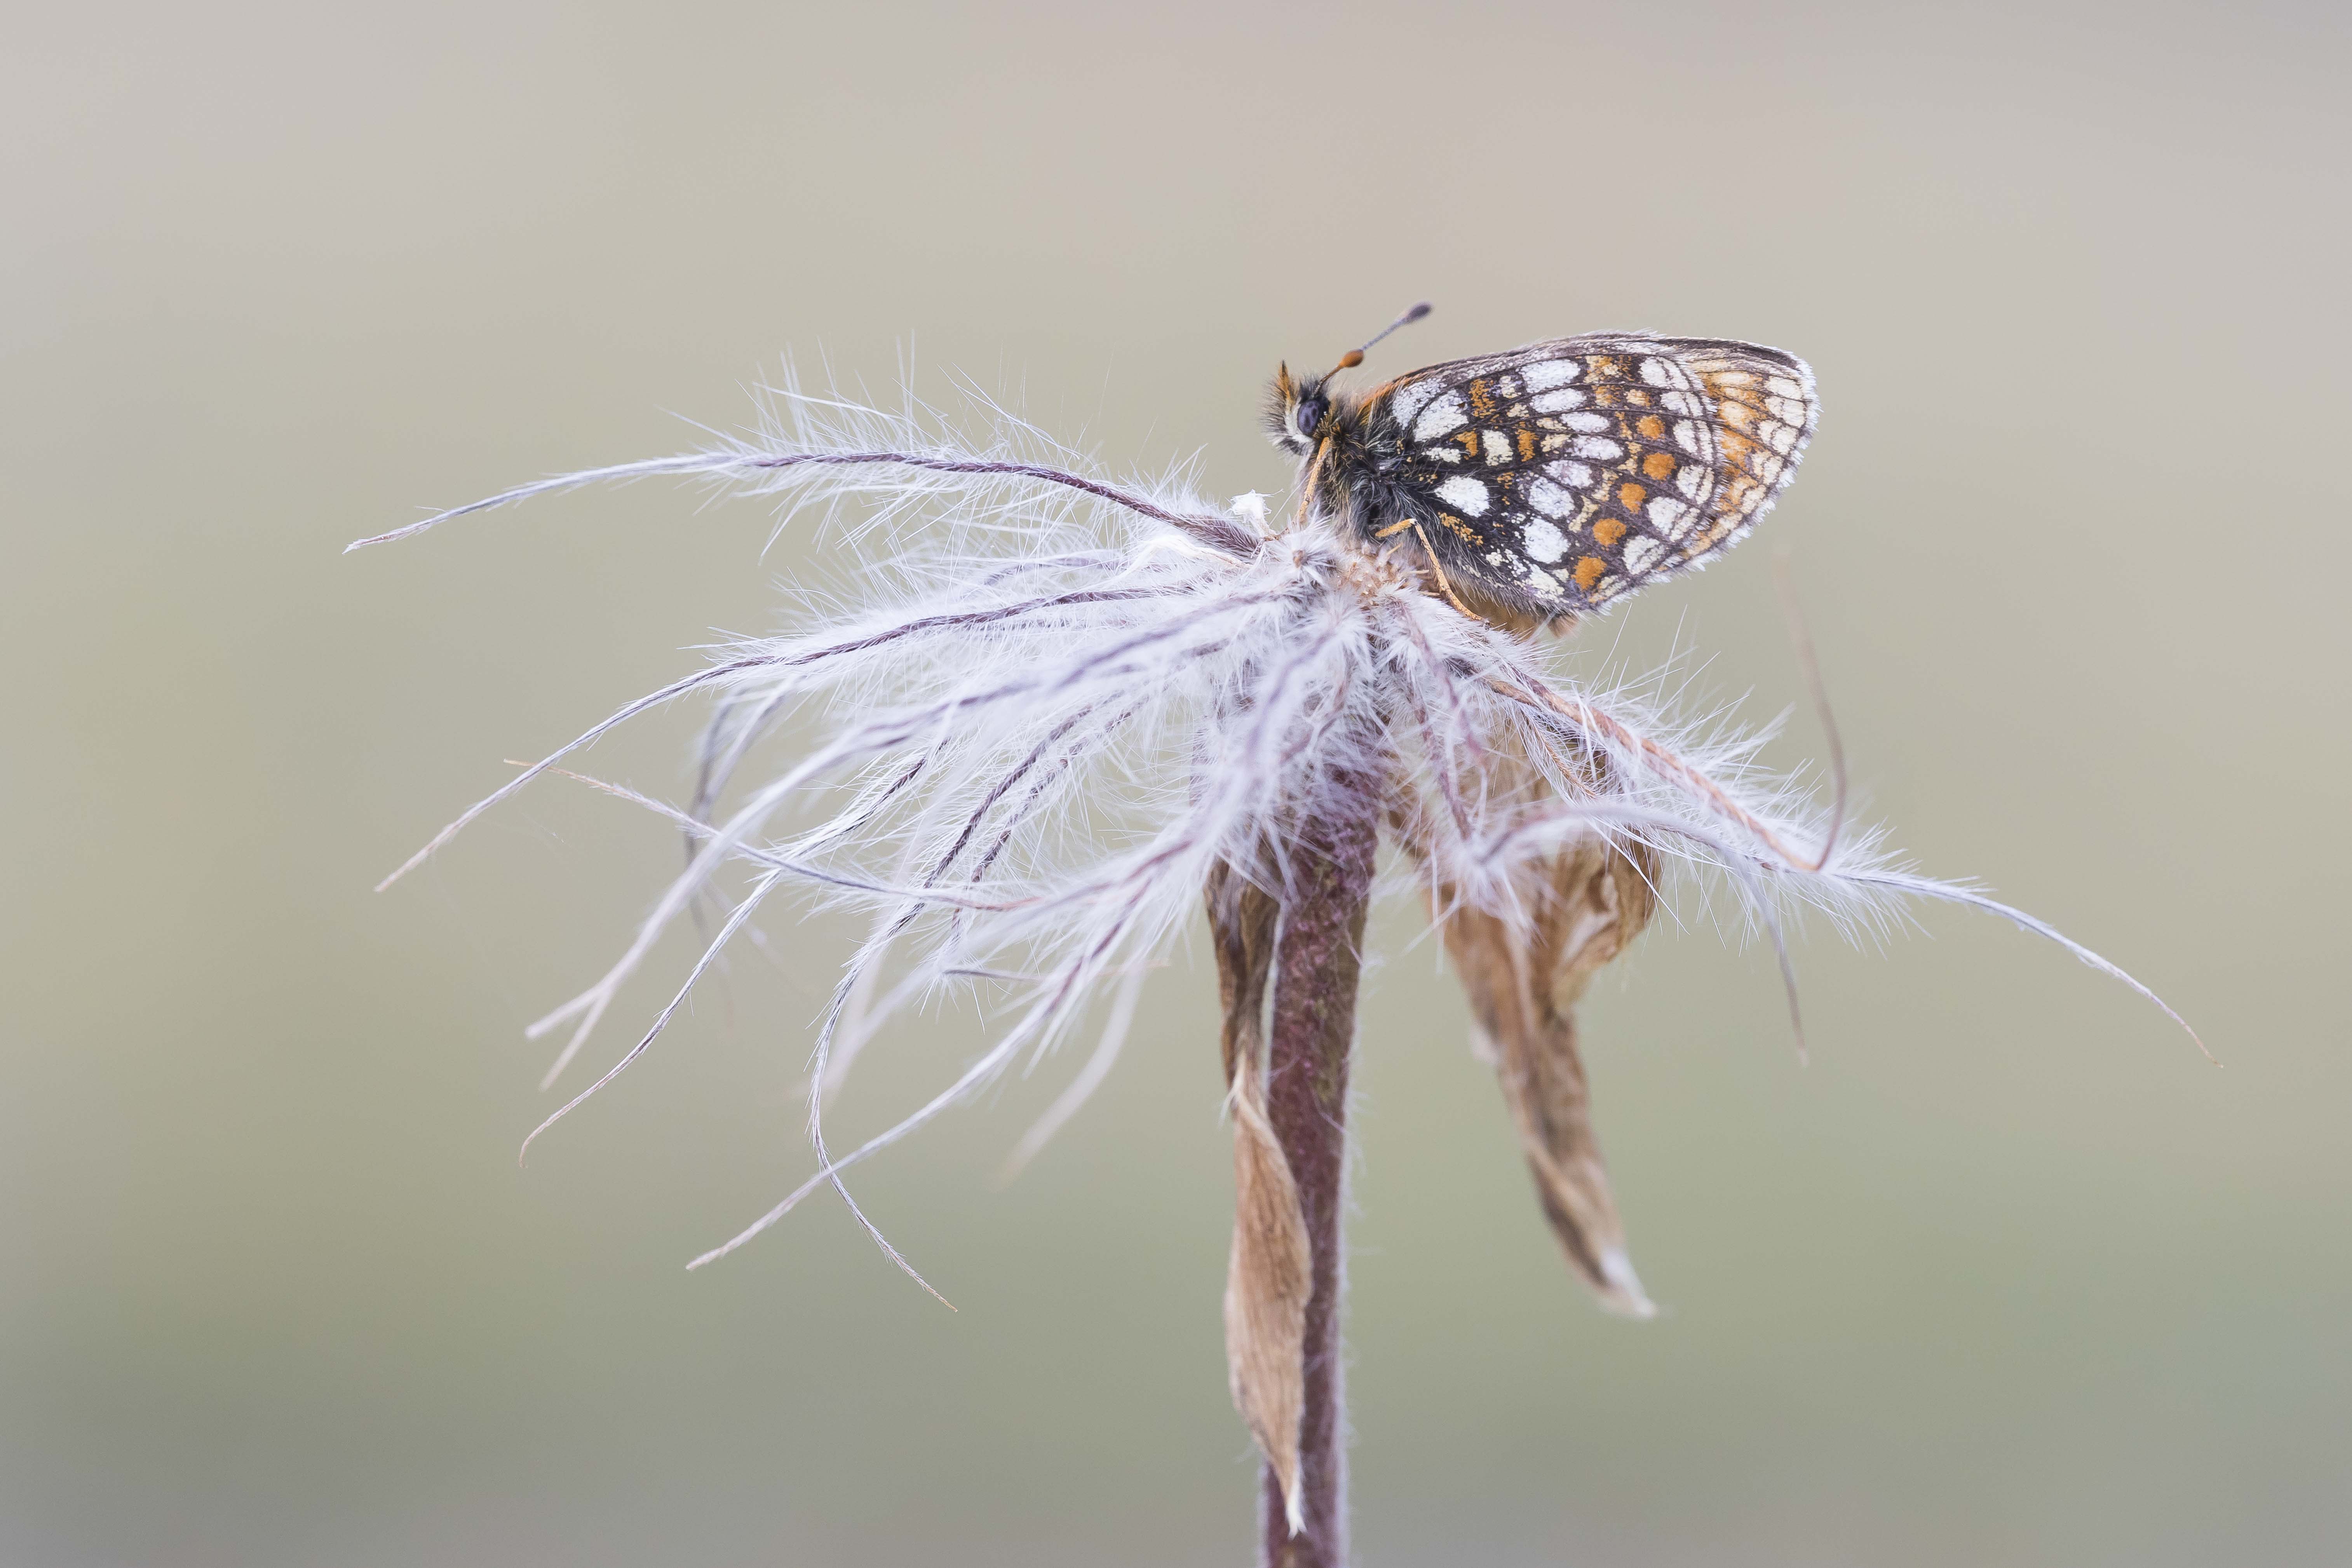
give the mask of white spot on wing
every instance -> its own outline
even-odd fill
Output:
[[[1573,359],[1557,359],[1538,362],[1522,366],[1519,373],[1529,393],[1539,392],[1564,385],[1574,381],[1582,374],[1581,363]]]
[[[1607,416],[1594,412],[1566,414],[1561,420],[1569,428],[1584,433],[1596,433],[1608,430],[1612,423]]]
[[[1591,469],[1584,464],[1567,460],[1558,460],[1546,465],[1545,471],[1553,478],[1572,489],[1583,489],[1591,485],[1592,479]]]
[[[1648,501],[1645,512],[1650,523],[1670,539],[1678,541],[1696,514],[1685,503],[1669,498],[1660,497]]]
[[[1490,496],[1486,486],[1479,480],[1464,476],[1458,476],[1446,480],[1436,488],[1436,495],[1449,504],[1473,517],[1484,515],[1490,504]]]
[[[1612,461],[1623,457],[1623,449],[1618,442],[1603,437],[1594,436],[1584,436],[1577,438],[1570,448],[1577,456],[1602,461]]]
[[[1562,388],[1539,394],[1531,399],[1530,406],[1539,413],[1558,413],[1578,407],[1586,401],[1586,394],[1575,388]]]
[[[1458,392],[1447,392],[1433,401],[1420,416],[1413,427],[1413,436],[1416,441],[1426,443],[1440,437],[1467,423],[1467,416],[1463,398]]]
[[[1562,558],[1567,549],[1566,536],[1549,521],[1538,519],[1528,526],[1522,535],[1522,548],[1529,559],[1547,563],[1555,563]]]
[[[1629,574],[1637,575],[1647,572],[1664,552],[1665,547],[1663,542],[1647,535],[1639,535],[1628,541],[1623,552],[1623,562]]]
[[[1502,465],[1511,462],[1514,456],[1513,445],[1509,437],[1500,430],[1486,429],[1480,432],[1485,458],[1491,465]]]
[[[1567,517],[1575,508],[1575,499],[1569,492],[1549,479],[1538,478],[1528,485],[1525,493],[1528,503],[1532,509],[1548,517],[1558,519]]]
[[[1402,426],[1410,427],[1415,416],[1442,389],[1441,384],[1431,378],[1407,384],[1391,395],[1390,405],[1392,415]]]
[[[1639,364],[1639,378],[1649,386],[1663,388],[1687,388],[1691,383],[1681,366],[1669,357],[1644,358]]]

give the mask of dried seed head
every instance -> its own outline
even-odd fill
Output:
[[[1716,879],[1778,943],[1783,912],[1810,902],[1848,925],[1889,924],[1911,898],[1943,899],[2001,915],[2147,992],[2111,965],[2017,910],[1890,863],[1875,833],[1835,826],[1812,790],[1756,766],[1757,735],[1681,721],[1567,649],[1546,649],[1404,586],[1406,554],[1382,564],[1308,503],[1275,536],[1171,482],[1146,489],[1112,483],[1000,409],[976,445],[912,402],[898,414],[802,393],[787,381],[756,431],[698,452],[530,484],[445,518],[594,482],[674,474],[738,488],[832,528],[837,597],[803,594],[792,632],[728,643],[712,664],[625,706],[513,779],[434,838],[412,866],[485,810],[629,719],[689,695],[717,699],[693,798],[682,807],[614,789],[685,830],[698,848],[604,976],[532,1030],[566,1030],[561,1072],[675,925],[714,895],[733,906],[652,1026],[584,1092],[594,1093],[650,1048],[694,984],[768,900],[793,895],[856,912],[869,931],[814,1031],[808,1119],[814,1173],[703,1263],[741,1246],[820,1189],[852,1202],[843,1173],[1071,1037],[1097,997],[1113,1006],[1096,1061],[1107,1067],[1131,978],[1177,944],[1220,864],[1281,863],[1300,850],[1301,826],[1329,817],[1331,778],[1391,780],[1448,926],[1471,914],[1456,952],[1483,1013],[1513,1022],[1495,1035],[1538,1180],[1580,1266],[1628,1303],[1639,1299],[1611,1248],[1618,1232],[1588,1132],[1565,1007],[1538,1002],[1638,927],[1628,867]],[[1007,1023],[986,1052],[908,1119],[845,1152],[828,1146],[824,1118],[853,1060],[888,1024],[947,992],[990,987]],[[1270,1217],[1249,1242],[1242,1305],[1279,1301],[1288,1255]],[[1558,858],[1591,842],[1614,847],[1609,877],[1561,892]],[[1542,787],[1500,787],[1493,757],[1514,757]],[[1263,1160],[1251,1164],[1253,1194],[1280,1189]]]

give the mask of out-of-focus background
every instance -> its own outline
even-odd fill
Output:
[[[1827,412],[1801,484],[1745,550],[1583,634],[1643,661],[1681,647],[1760,717],[1799,704],[1780,760],[1818,753],[1769,559],[1789,546],[1867,807],[1935,872],[1972,873],[2147,977],[2206,1032],[2222,1069],[2126,990],[2000,924],[1943,911],[1881,953],[1801,943],[1812,1061],[1794,1062],[1769,963],[1699,927],[1655,931],[1586,1009],[1601,1123],[1657,1322],[1598,1314],[1554,1253],[1452,983],[1393,911],[1363,1031],[1352,1325],[1357,1531],[1364,1563],[2324,1563],[2352,1557],[2352,1058],[2342,995],[2347,766],[2347,19],[2338,5],[1753,6],[467,6],[46,8],[14,16],[0,47],[0,1562],[24,1565],[1233,1563],[1248,1552],[1255,1465],[1224,1393],[1218,1310],[1230,1203],[1204,961],[1158,976],[1128,1058],[1091,1108],[1008,1190],[989,1177],[1069,1064],[950,1120],[865,1173],[871,1210],[961,1310],[943,1311],[823,1205],[716,1269],[680,1268],[806,1173],[796,1081],[837,934],[783,917],[642,1066],[515,1167],[548,1055],[519,1028],[602,968],[677,850],[633,808],[551,781],[384,897],[368,888],[466,802],[625,699],[693,668],[712,628],[763,628],[809,544],[761,510],[650,485],[541,504],[345,559],[344,541],[550,470],[671,451],[736,420],[784,351],[881,389],[960,369],[1125,470],[1201,450],[1219,495],[1284,482],[1252,415],[1276,356],[1318,366],[1420,296],[1438,313],[1377,353],[1383,370],[1607,325],[1762,339],[1811,359]],[[844,1128],[881,1126],[976,1045],[949,1021],[898,1041],[851,1089]],[[685,713],[600,747],[596,771],[675,795]],[[684,948],[630,997],[608,1049],[656,1002]]]

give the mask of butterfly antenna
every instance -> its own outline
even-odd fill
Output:
[[[1342,370],[1353,368],[1361,363],[1369,349],[1397,330],[1423,319],[1431,312],[1432,305],[1426,300],[1412,306],[1360,347],[1342,355],[1331,374]]]

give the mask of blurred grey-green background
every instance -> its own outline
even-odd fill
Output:
[[[1658,1322],[1602,1318],[1554,1255],[1451,982],[1394,911],[1363,1035],[1352,1325],[1357,1531],[1365,1564],[2324,1563],[2352,1559],[2352,1067],[2342,989],[2347,824],[2347,21],[2341,6],[1515,5],[46,7],[12,15],[0,47],[0,1561],[14,1565],[1232,1563],[1247,1552],[1254,1467],[1224,1393],[1218,1310],[1230,1199],[1202,967],[1159,975],[1129,1056],[1091,1109],[1010,1189],[989,1177],[1069,1064],[950,1120],[865,1174],[871,1210],[961,1310],[941,1310],[822,1205],[715,1270],[681,1269],[806,1173],[795,1086],[835,934],[783,918],[640,1068],[516,1168],[547,1056],[519,1027],[602,967],[677,850],[630,807],[551,782],[384,897],[370,884],[506,770],[695,662],[712,628],[761,629],[808,546],[761,512],[650,485],[546,503],[347,560],[343,541],[551,469],[667,452],[733,421],[785,350],[877,386],[959,368],[1124,468],[1203,449],[1217,494],[1282,482],[1252,411],[1276,356],[1317,365],[1420,296],[1439,313],[1379,353],[1386,369],[1602,325],[1760,338],[1813,361],[1827,414],[1803,478],[1757,543],[1584,636],[1646,660],[1683,646],[1762,717],[1802,698],[1769,560],[1790,546],[1867,804],[1933,871],[1976,874],[2152,981],[2207,1033],[2221,1070],[2125,990],[1993,921],[1940,911],[1882,953],[1802,943],[1813,1059],[1795,1065],[1769,963],[1698,928],[1656,931],[1587,1009],[1601,1122]],[[898,1037],[844,1103],[845,1129],[876,1128],[967,1058],[976,1037],[955,1020]],[[675,795],[685,713],[599,748],[596,771]],[[633,991],[608,1052],[659,997]],[[1819,749],[1801,710],[1778,756]]]

